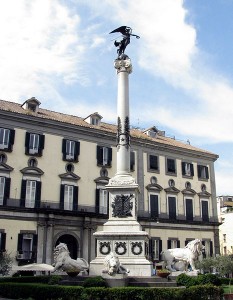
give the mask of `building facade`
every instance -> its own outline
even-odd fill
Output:
[[[233,222],[233,196],[218,196],[217,199],[218,212],[220,225],[219,227],[220,247],[220,254],[223,255],[233,255],[233,234],[232,230]]]
[[[40,102],[33,97],[22,104],[0,100],[0,249],[8,251],[15,259],[14,263],[20,265],[32,262],[52,264],[53,260],[53,248],[60,242],[66,242],[73,258],[82,257],[89,262],[95,257],[96,247],[93,233],[101,228],[108,218],[108,193],[104,187],[116,172],[116,126],[102,122],[102,116],[96,112],[85,118],[59,113],[40,108]],[[215,181],[214,163],[218,157],[217,155],[165,136],[164,132],[153,127],[143,131],[136,129],[131,129],[131,142],[130,169],[140,188],[138,203],[138,221],[149,234],[150,238],[148,253],[149,258],[154,261],[159,261],[161,251],[168,248],[183,247],[191,240],[199,237],[205,246],[205,256],[219,254],[219,239]]]

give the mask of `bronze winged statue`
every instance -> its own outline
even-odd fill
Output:
[[[131,36],[135,36],[138,40],[140,38],[138,35],[132,34],[132,30],[130,27],[126,26],[122,26],[110,32],[110,34],[113,33],[119,32],[122,34],[122,38],[119,42],[116,40],[115,39],[114,45],[119,48],[117,50],[118,55],[118,59],[124,59],[125,57],[125,56],[124,52],[127,46],[130,42],[130,38]]]

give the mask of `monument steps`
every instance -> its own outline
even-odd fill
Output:
[[[162,278],[157,276],[154,276],[150,277],[128,277],[128,286],[135,287],[173,287],[177,287],[177,284],[175,280],[171,280],[170,278]]]
[[[162,278],[157,276],[145,277],[130,277],[130,275],[127,279],[128,283],[127,282],[126,286],[133,287],[177,287],[176,281],[174,279],[166,278]],[[92,277],[93,276],[78,276],[73,278],[65,275],[59,284],[62,285],[78,286],[82,286],[85,279]]]

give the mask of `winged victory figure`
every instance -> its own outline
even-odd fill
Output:
[[[131,36],[135,36],[138,40],[140,38],[138,35],[132,34],[132,30],[130,27],[126,26],[122,26],[110,32],[110,34],[113,33],[120,32],[122,35],[122,39],[119,41],[115,40],[114,45],[119,48],[117,50],[118,55],[118,59],[125,59],[126,56],[125,56],[124,52],[127,46],[130,42],[130,38]]]

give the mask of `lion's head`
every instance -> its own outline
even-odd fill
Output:
[[[204,247],[202,244],[201,240],[197,239],[194,240],[189,242],[186,246],[186,248],[190,249],[192,253],[193,253],[197,256],[198,256],[203,252],[201,251],[205,248]]]
[[[54,258],[55,262],[57,258],[61,253],[65,253],[63,252],[67,253],[68,256],[69,252],[67,245],[65,243],[61,243],[57,245],[54,249]]]
[[[117,273],[118,270],[120,265],[119,258],[116,256],[111,252],[110,254],[105,257],[104,264],[107,269],[108,269],[108,273],[109,275],[113,275],[113,274]]]

